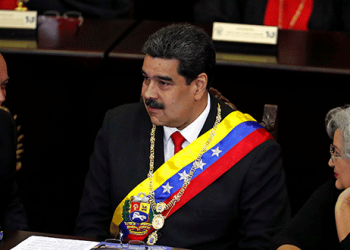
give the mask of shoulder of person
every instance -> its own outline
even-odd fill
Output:
[[[9,126],[15,126],[15,121],[13,117],[10,112],[2,108],[0,108],[0,123],[4,125],[5,124],[7,124]]]

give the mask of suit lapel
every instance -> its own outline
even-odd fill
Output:
[[[154,166],[154,170],[158,169],[164,162],[164,146],[163,137],[164,131],[162,126],[158,126],[156,127],[155,140],[155,155]],[[149,169],[150,146],[150,139],[152,127],[153,126],[151,122],[148,114],[146,110],[145,109],[145,113],[147,116],[147,120],[148,126],[144,126],[147,128],[144,132],[144,137],[142,141],[144,152],[143,150],[144,154],[143,160],[144,158],[147,163],[147,169]]]
[[[233,111],[232,109],[221,101],[220,101],[216,98],[214,96],[210,95],[211,100],[211,104],[210,111],[207,118],[205,123],[199,135],[200,136],[202,135],[213,127],[216,119],[218,103],[220,104],[221,110],[221,116],[223,120],[227,115]]]
[[[156,130],[155,141],[156,141],[155,146],[155,160],[154,164],[155,170],[159,168],[164,162],[164,143],[163,139],[164,135],[164,131],[163,126],[157,126]]]

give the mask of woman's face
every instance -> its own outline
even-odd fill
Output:
[[[334,148],[333,159],[332,161],[332,157],[330,158],[329,163],[328,163],[330,167],[334,168],[334,177],[336,178],[336,182],[335,185],[337,189],[342,190],[347,188],[350,187],[350,158],[347,158],[344,153],[343,148],[344,150],[344,141],[342,132],[338,129],[335,132],[333,142]]]

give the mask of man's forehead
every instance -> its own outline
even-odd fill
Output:
[[[152,79],[157,79],[165,81],[173,81],[173,78],[169,77],[171,76],[165,75],[161,75],[159,74],[155,75],[151,75],[149,76],[146,72],[142,71],[143,74],[148,77]]]
[[[167,59],[155,57],[152,57],[148,55],[146,55],[144,59],[142,69],[143,73],[153,75],[178,75],[178,71],[179,61],[176,59]]]

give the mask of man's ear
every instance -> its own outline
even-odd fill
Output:
[[[203,95],[206,94],[207,90],[206,88],[208,83],[208,77],[206,73],[202,73],[198,75],[198,77],[194,80],[195,90],[195,100],[199,100],[202,99]]]

